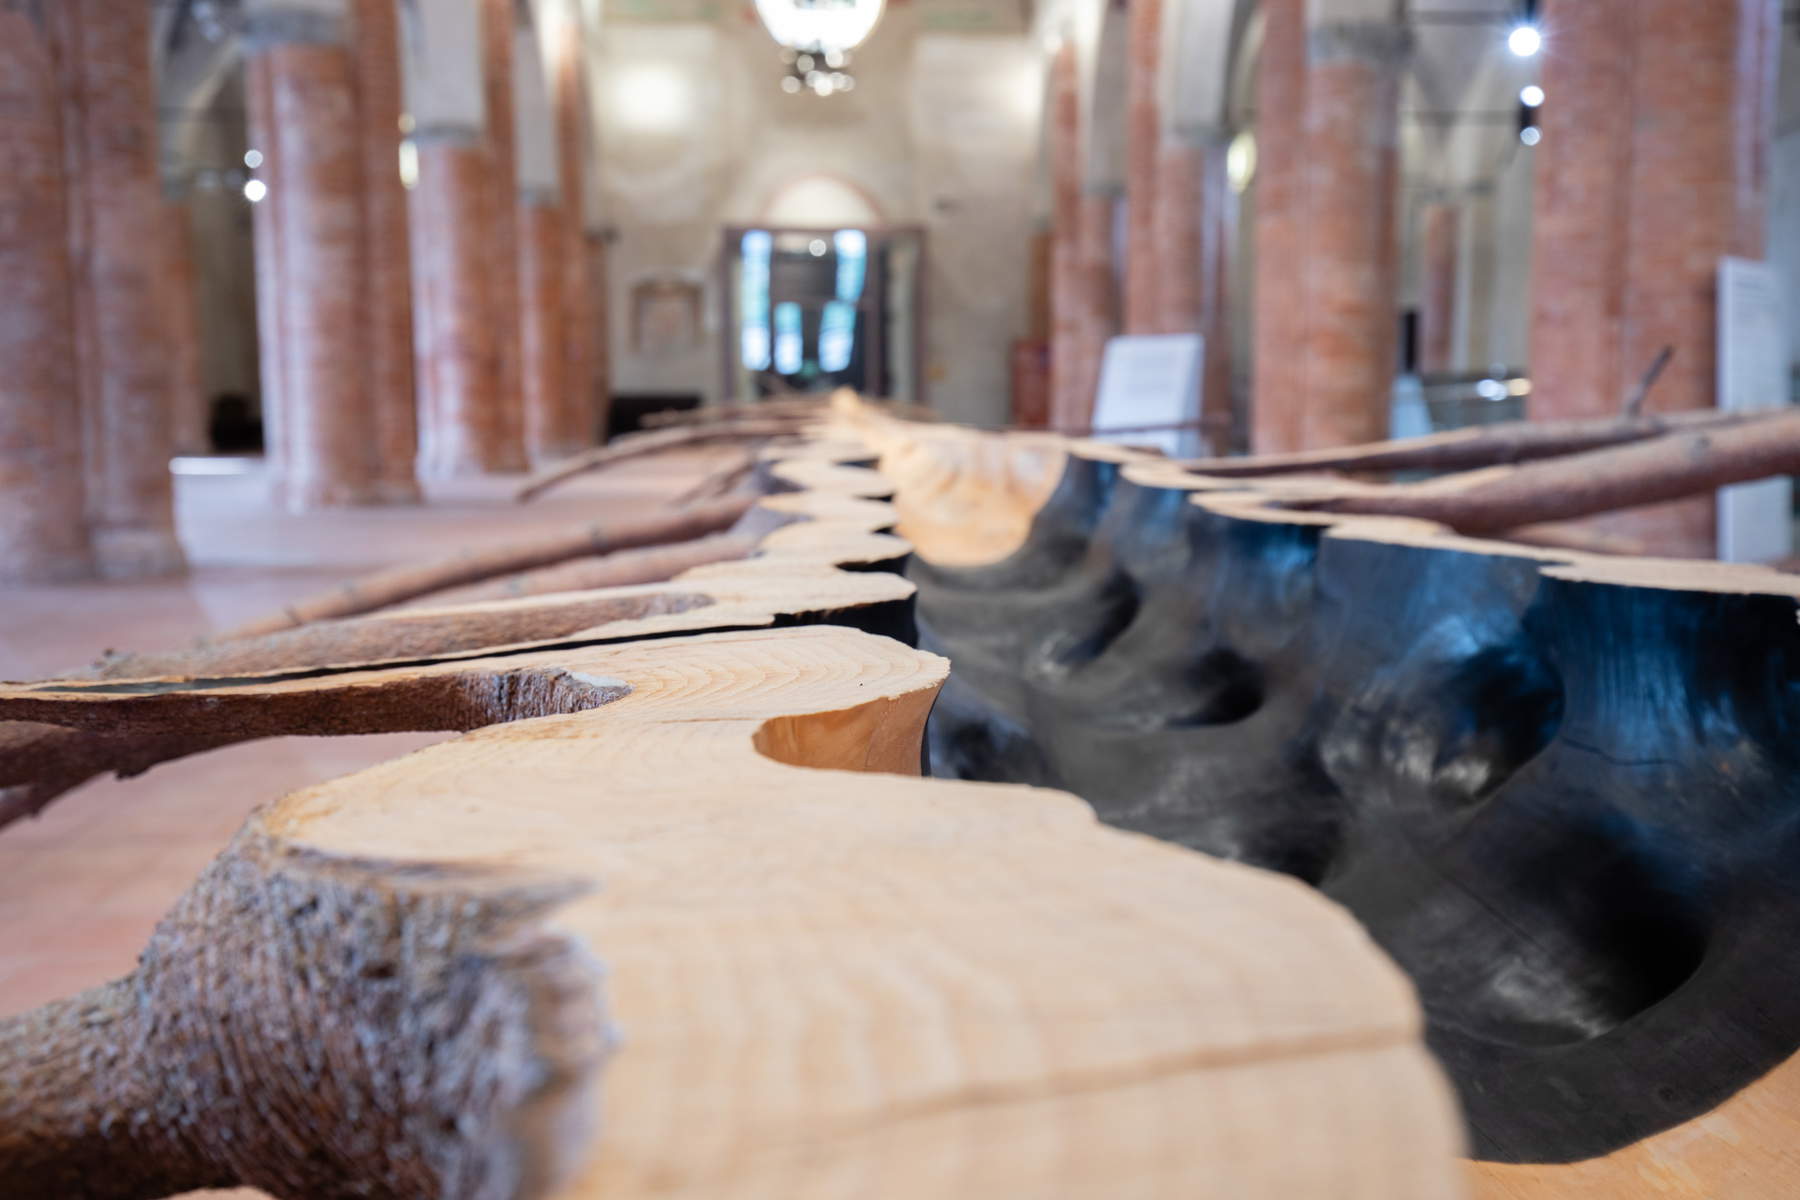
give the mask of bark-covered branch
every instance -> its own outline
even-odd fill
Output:
[[[1779,416],[1788,410],[1776,409],[1729,412],[1713,409],[1638,417],[1564,421],[1516,421],[1467,428],[1413,438],[1286,454],[1192,460],[1182,465],[1198,473],[1225,478],[1252,477],[1320,471],[1467,470],[1564,456],[1684,432],[1729,427]]]
[[[1320,511],[1405,516],[1435,521],[1467,534],[1493,534],[1528,525],[1565,520],[1684,498],[1724,486],[1780,475],[1800,473],[1800,410],[1780,415],[1516,466],[1497,468],[1415,484],[1363,490],[1327,498],[1293,501],[1293,506]]]
[[[467,550],[443,561],[386,568],[289,605],[279,612],[221,634],[226,639],[257,636],[318,621],[366,613],[435,592],[487,580],[498,576],[624,549],[689,541],[730,527],[753,505],[754,495],[733,495],[684,509],[633,519],[599,521],[564,532],[523,542]]]

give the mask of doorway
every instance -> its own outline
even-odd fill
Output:
[[[752,403],[777,395],[825,393],[839,387],[902,404],[925,404],[922,360],[924,233],[915,227],[860,228],[734,227],[725,230],[723,303],[724,395],[728,403]]]

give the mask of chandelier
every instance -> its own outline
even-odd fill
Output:
[[[853,89],[855,81],[848,71],[851,51],[869,36],[882,15],[884,0],[755,0],[757,14],[773,39],[783,47],[782,59],[788,69],[780,81],[783,90],[793,94],[805,90],[821,97]]]

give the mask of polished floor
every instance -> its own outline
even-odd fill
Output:
[[[373,568],[564,528],[616,510],[639,512],[689,487],[701,465],[699,457],[672,456],[622,464],[600,476],[579,480],[524,507],[509,498],[517,479],[461,480],[431,487],[426,505],[295,515],[271,511],[259,465],[247,460],[182,460],[191,473],[177,474],[177,525],[193,569],[186,577],[147,582],[0,589],[0,679],[24,679],[56,674],[89,661],[103,650],[171,649]],[[0,1017],[129,972],[156,920],[228,838],[251,808],[264,799],[388,759],[451,735],[410,733],[341,738],[290,738],[251,743],[160,766],[133,780],[97,780],[60,799],[39,817],[0,830]]]

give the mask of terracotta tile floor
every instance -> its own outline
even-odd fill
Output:
[[[244,462],[242,474],[177,475],[178,524],[193,570],[178,580],[0,589],[0,678],[25,679],[58,673],[91,660],[101,649],[144,650],[171,648],[367,570],[399,561],[427,559],[470,545],[547,532],[590,520],[619,505],[632,510],[662,502],[691,483],[706,461],[697,454],[622,464],[601,477],[576,481],[526,507],[512,504],[510,479],[460,481],[433,486],[426,505],[297,515],[270,511],[259,464]],[[260,800],[377,763],[450,736],[428,732],[328,739],[290,738],[245,744],[161,766],[132,780],[97,780],[55,802],[41,817],[0,830],[0,1016],[103,982],[129,970],[155,922]]]

